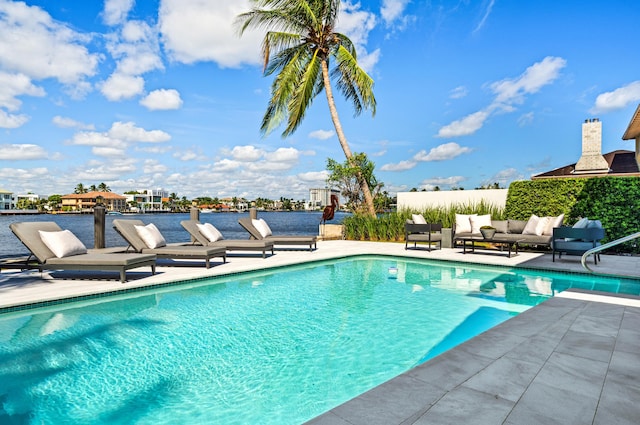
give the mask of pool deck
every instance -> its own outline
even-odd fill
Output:
[[[396,424],[638,424],[640,418],[640,297],[573,291],[567,291],[488,331],[310,421],[313,425]],[[145,268],[128,271],[129,282],[119,283],[117,273],[79,272],[50,272],[3,270],[0,274],[0,309],[54,300],[163,284],[176,281],[202,278],[362,254],[378,254],[562,271],[583,272],[579,257],[569,256],[553,263],[550,254],[524,252],[507,259],[506,253],[490,251],[462,254],[462,249],[424,250],[404,250],[404,243],[388,243],[337,241],[320,241],[316,251],[276,250],[276,255],[263,259],[259,256],[230,254],[226,265],[216,261],[211,269],[204,269],[204,263],[171,262],[171,267],[159,266],[154,276]],[[604,256],[593,270],[599,274],[640,277],[640,257]]]

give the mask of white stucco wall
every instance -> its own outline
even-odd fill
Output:
[[[417,210],[421,210],[430,207],[447,207],[453,204],[479,204],[483,199],[485,203],[492,204],[498,207],[505,208],[508,189],[490,189],[486,190],[466,190],[444,191],[416,192],[397,192],[397,206],[398,210],[406,209]]]

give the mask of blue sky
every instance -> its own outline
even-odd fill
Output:
[[[19,194],[30,192],[46,195],[71,193],[78,183],[86,185],[105,183],[115,192],[161,187],[180,196],[308,198],[308,188],[325,187],[327,158],[345,160],[332,127],[324,94],[317,97],[296,134],[282,139],[281,128],[264,138],[258,130],[268,101],[272,79],[262,76],[259,51],[263,33],[251,32],[239,38],[232,24],[235,17],[250,7],[245,0],[0,1],[0,188]],[[603,152],[634,148],[632,142],[620,140],[640,100],[640,58],[636,53],[640,8],[633,0],[589,1],[471,1],[363,0],[344,2],[337,30],[347,34],[357,45],[359,62],[374,79],[378,113],[354,117],[352,107],[338,98],[338,107],[344,130],[353,151],[366,152],[376,165],[376,175],[391,194],[416,188],[472,188],[497,181],[503,185],[577,161],[580,155],[582,121],[598,117],[603,123]]]

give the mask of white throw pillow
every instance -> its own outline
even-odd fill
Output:
[[[456,214],[456,226],[455,233],[470,233],[472,228],[471,225],[470,217],[478,215],[476,214],[467,215],[463,214]]]
[[[215,242],[224,239],[223,235],[212,224],[208,223],[203,224],[197,223],[197,226],[201,234],[210,242]]]
[[[556,217],[547,217],[549,221],[543,233],[543,235],[545,235],[549,236],[553,234],[553,228],[560,227],[562,226],[564,218],[564,214],[562,214]]]
[[[150,249],[166,246],[166,242],[164,238],[157,228],[153,223],[149,224],[145,226],[134,225],[139,236]]]
[[[427,224],[427,223],[424,217],[420,214],[412,214],[412,219],[414,224]]]
[[[490,215],[479,215],[477,216],[473,216],[469,217],[471,225],[471,233],[480,233],[480,228],[483,226],[492,226],[491,217]]]
[[[57,258],[61,258],[81,254],[87,253],[87,249],[81,241],[69,230],[64,230],[62,231],[55,231],[51,232],[43,231],[39,231],[40,237],[43,242],[52,252]]]
[[[253,225],[258,231],[262,236],[263,238],[272,235],[272,232],[270,228],[266,222],[262,219],[252,219],[252,223]]]
[[[536,235],[536,229],[539,223],[540,219],[540,217],[539,217],[534,214],[533,213],[527,222],[527,223],[522,233],[524,235]]]

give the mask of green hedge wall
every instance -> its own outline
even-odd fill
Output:
[[[512,182],[508,191],[505,214],[508,218],[526,220],[533,214],[540,216],[552,216],[565,213],[565,224],[573,224],[581,217],[600,220],[606,231],[606,237],[603,243],[640,231],[640,177],[603,177],[602,178],[558,179],[523,181]],[[613,250],[638,253],[640,242],[630,242]]]

